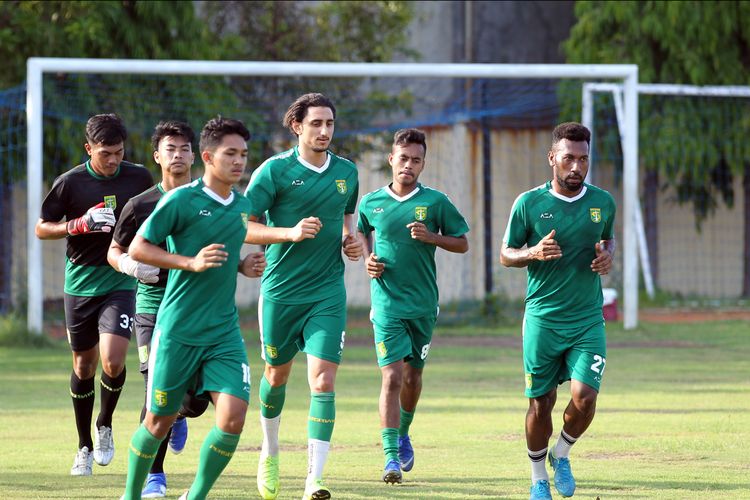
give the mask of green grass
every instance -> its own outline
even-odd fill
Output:
[[[741,322],[685,325],[647,325],[628,333],[615,324],[608,327],[609,344],[608,361],[596,418],[586,435],[574,446],[571,456],[578,483],[576,498],[627,499],[750,498],[750,469],[747,458],[750,417],[750,326]],[[416,451],[416,466],[401,486],[387,486],[378,481],[383,466],[377,411],[379,373],[365,327],[353,328],[337,382],[337,422],[326,476],[336,499],[388,498],[429,499],[528,498],[529,468],[522,428],[527,404],[523,392],[519,330],[514,326],[499,328],[442,328],[436,337],[425,374],[424,391],[411,433]],[[0,348],[0,438],[7,451],[0,456],[0,498],[119,498],[125,480],[127,443],[137,424],[143,392],[134,349],[129,358],[129,378],[114,421],[117,452],[110,467],[95,466],[93,478],[71,478],[68,473],[77,446],[68,389],[71,356],[64,344],[43,348]],[[299,357],[289,385],[282,425],[282,499],[300,498],[306,469],[306,419],[308,399],[303,357]],[[212,498],[256,498],[255,475],[260,437],[257,419],[258,404],[253,400],[239,450],[212,492]],[[179,456],[168,454],[166,462],[170,499],[179,496],[192,480],[200,444],[213,421],[211,408],[206,416],[190,422],[190,435],[185,452]],[[259,378],[260,368],[254,332],[247,332],[254,383]],[[559,432],[567,385],[563,385],[555,415],[555,435]]]

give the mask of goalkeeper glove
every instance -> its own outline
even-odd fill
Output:
[[[118,266],[121,272],[130,276],[134,277],[140,281],[147,284],[152,284],[158,282],[159,278],[158,275],[160,271],[160,268],[133,260],[127,253],[122,253],[118,259]]]
[[[93,232],[103,232],[110,233],[116,222],[113,210],[110,208],[104,208],[104,201],[90,208],[83,216],[67,221],[67,233],[72,236]]]

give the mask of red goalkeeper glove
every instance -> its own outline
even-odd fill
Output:
[[[67,221],[67,233],[72,236],[93,232],[111,232],[116,222],[113,210],[105,207],[104,201],[90,208],[83,216]]]

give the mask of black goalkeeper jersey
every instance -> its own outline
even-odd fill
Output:
[[[159,183],[144,192],[130,199],[125,205],[115,227],[113,238],[116,243],[124,247],[129,247],[136,235],[137,231],[154,210],[157,204],[165,192]],[[143,314],[156,314],[164,295],[168,274],[168,269],[161,269],[158,276],[159,282],[152,284],[138,283],[138,289],[136,303],[136,313]],[[166,241],[159,246],[167,251]]]
[[[98,175],[88,162],[75,167],[57,178],[42,204],[41,211],[41,219],[45,221],[57,222],[63,219],[70,220],[84,215],[89,208],[103,202],[105,207],[112,208],[116,219],[120,217],[122,210],[129,199],[153,186],[153,179],[147,168],[124,161],[120,165],[115,175],[108,177]],[[116,271],[109,265],[106,257],[113,233],[94,232],[67,237],[65,284],[65,293],[81,296],[100,296],[116,290],[135,289],[135,279]]]

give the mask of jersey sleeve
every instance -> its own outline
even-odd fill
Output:
[[[602,232],[602,240],[610,240],[614,238],[614,224],[616,213],[616,205],[613,199],[610,196],[610,205],[609,216],[606,220]]]
[[[460,237],[469,231],[469,227],[465,219],[447,196],[446,195],[443,199],[441,214],[440,227],[441,234],[453,237]]]
[[[355,182],[354,189],[352,189],[349,199],[345,208],[345,214],[354,214],[355,212],[359,189],[358,175],[355,170]]]
[[[58,177],[53,184],[51,189],[45,198],[42,203],[40,216],[43,221],[57,222],[62,220],[66,212],[65,208],[67,204],[66,201],[66,192],[65,183],[62,177]]]
[[[119,245],[125,247],[129,246],[136,234],[138,228],[132,201],[128,201],[123,208],[119,218],[114,229],[113,240]]]
[[[276,187],[273,177],[271,165],[265,162],[254,172],[245,192],[245,196],[249,199],[251,206],[250,215],[259,218],[272,206],[276,197]]]
[[[525,203],[520,195],[515,201],[512,207],[505,233],[502,241],[510,248],[522,248],[527,242],[527,229]]]
[[[359,207],[358,214],[358,221],[357,225],[358,231],[366,235],[372,232],[374,228],[370,224],[367,218],[366,213],[367,198],[365,196],[361,202]]]
[[[174,195],[169,197],[170,192],[160,200],[152,214],[147,218],[136,233],[153,244],[158,245],[163,244],[169,235],[174,233],[178,229],[179,223],[179,213],[180,199],[177,195],[179,190],[173,190]]]

